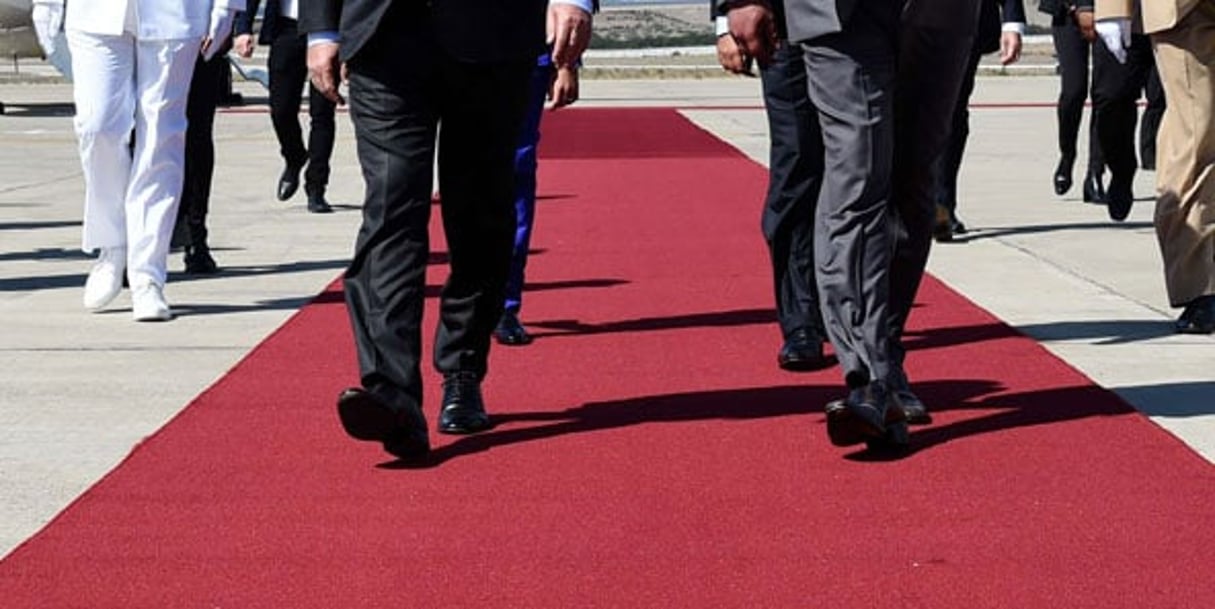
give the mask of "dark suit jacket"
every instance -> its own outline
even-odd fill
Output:
[[[438,43],[449,54],[459,60],[477,63],[493,63],[534,59],[544,50],[546,0],[432,0],[429,4],[429,18]],[[344,62],[356,56],[376,32],[393,0],[300,0],[300,30],[304,33],[339,31],[341,47],[340,56]],[[425,10],[419,0],[397,0],[398,10]]]
[[[983,54],[999,51],[1000,40],[1002,29],[1002,23],[1026,23],[1026,18],[1023,0],[992,0],[984,2],[981,8],[977,42],[979,51]]]
[[[1094,5],[1094,0],[1040,0],[1038,10],[1058,18],[1066,16],[1073,8],[1083,8],[1092,9]]]
[[[264,45],[270,45],[281,31],[282,25],[281,5],[279,0],[266,0],[261,29],[258,38],[258,43]],[[254,22],[261,0],[247,0],[246,10],[237,13],[234,22],[234,35],[252,34]]]

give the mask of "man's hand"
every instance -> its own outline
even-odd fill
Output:
[[[37,0],[33,5],[31,17],[38,41],[46,56],[52,55],[55,50],[55,41],[63,27],[64,13],[65,8],[62,0]]]
[[[1000,45],[1000,60],[1003,65],[1008,65],[1019,60],[1022,50],[1022,37],[1018,32],[1012,31],[1006,31],[1001,34]]]
[[[239,34],[234,39],[233,50],[241,57],[246,59],[251,58],[254,52],[255,43],[254,38],[251,34]]]
[[[1132,24],[1130,18],[1113,18],[1111,19],[1104,19],[1096,23],[1095,28],[1097,34],[1108,49],[1120,64],[1125,64],[1127,57],[1127,50],[1131,45]]]
[[[207,35],[204,39],[200,51],[205,61],[210,61],[215,54],[224,44],[231,34],[235,15],[233,11],[225,7],[215,7],[212,11]]]
[[[736,74],[752,75],[750,58],[745,56],[734,38],[727,33],[717,37],[716,49],[719,62],[723,69]]]
[[[547,37],[552,49],[552,58],[554,65],[558,68],[566,67],[575,68],[590,41],[592,24],[592,15],[574,4],[553,2],[548,5],[547,18]]]
[[[555,72],[548,95],[550,109],[554,110],[571,104],[579,99],[579,89],[578,70],[574,68],[558,68]]]
[[[345,68],[339,61],[339,44],[331,42],[322,42],[315,44],[310,44],[307,49],[307,64],[311,83],[314,88],[326,98],[338,105],[344,105],[345,101],[338,90],[340,80],[345,78]]]
[[[766,67],[770,62],[779,44],[773,11],[765,0],[737,0],[729,5],[727,16],[729,25],[729,33],[740,48],[744,57],[744,63],[751,57],[762,67]]]
[[[1090,9],[1084,10],[1076,10],[1073,14],[1078,27],[1083,38],[1090,43],[1096,39],[1096,34],[1094,24],[1094,12]]]

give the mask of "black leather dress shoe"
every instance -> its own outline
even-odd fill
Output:
[[[197,246],[187,246],[185,249],[184,258],[185,274],[214,274],[219,271],[219,267],[211,255],[208,246],[204,244]]]
[[[1062,157],[1053,176],[1053,182],[1054,192],[1058,195],[1062,196],[1072,187],[1072,170],[1074,162],[1074,158]]]
[[[519,321],[517,317],[513,312],[507,311],[502,316],[494,331],[494,337],[498,343],[511,346],[520,346],[530,344],[533,339]]]
[[[1083,198],[1084,202],[1102,204],[1106,202],[1106,192],[1103,184],[1101,175],[1091,173],[1086,175],[1083,187]]]
[[[277,190],[277,198],[281,201],[285,201],[291,198],[297,191],[300,185],[300,174],[302,169],[302,165],[287,164],[284,169],[280,177]]]
[[[358,440],[381,442],[386,452],[403,459],[415,459],[425,456],[430,449],[425,419],[419,408],[413,407],[399,412],[375,395],[361,388],[351,388],[342,392],[338,399],[338,411],[341,422],[347,434]]]
[[[439,432],[447,434],[469,434],[483,431],[491,427],[491,422],[486,412],[480,389],[480,381],[476,373],[458,372],[446,376],[443,385],[443,393],[442,406],[437,427]]]
[[[835,446],[849,446],[873,440],[882,440],[886,434],[886,418],[889,405],[889,397],[883,382],[872,382],[864,386],[850,389],[846,398],[829,403],[825,409],[829,439]]]
[[[823,351],[823,339],[816,334],[803,328],[794,331],[785,340],[778,354],[778,365],[781,369],[789,371],[810,371],[824,368],[828,366],[829,362],[825,357]]]
[[[1126,219],[1130,212],[1133,202],[1132,178],[1128,175],[1125,179],[1115,175],[1110,182],[1109,188],[1106,192],[1107,213],[1112,220],[1120,222]]]
[[[324,193],[318,192],[316,193],[308,194],[307,210],[312,213],[331,213],[333,210],[331,206],[324,197]]]
[[[1185,308],[1175,324],[1175,329],[1178,333],[1189,334],[1210,334],[1215,333],[1215,295],[1206,295],[1191,301]]]

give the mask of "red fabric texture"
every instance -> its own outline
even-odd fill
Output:
[[[826,437],[821,407],[842,393],[838,369],[800,375],[779,371],[769,265],[758,222],[766,171],[668,109],[568,109],[545,116],[539,210],[522,316],[538,338],[530,347],[494,347],[485,395],[498,427],[479,436],[432,436],[435,457],[423,468],[403,468],[375,445],[347,439],[336,418],[334,398],[357,378],[351,335],[338,283],[320,295],[39,533],[0,563],[0,607],[657,607],[1016,608],[1207,607],[1215,596],[1215,469],[1113,395],[940,283],[927,278],[911,321],[909,371],[937,422],[912,432],[913,453],[891,461],[832,447]],[[426,414],[433,425],[440,391],[436,373],[427,370]],[[441,285],[446,267],[433,263],[427,283]],[[436,301],[429,298],[425,329],[432,336]]]

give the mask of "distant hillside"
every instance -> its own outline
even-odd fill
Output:
[[[642,48],[710,45],[715,43],[712,24],[708,15],[708,3],[701,0],[691,2],[674,0],[670,2],[662,3],[651,0],[614,0],[601,2],[602,10],[595,18],[593,35],[590,48],[597,49]]]

